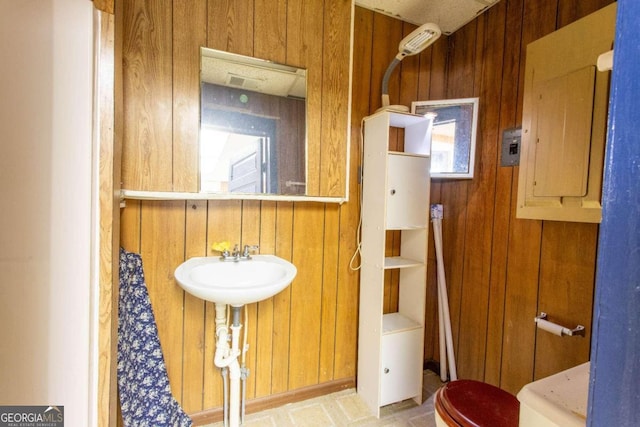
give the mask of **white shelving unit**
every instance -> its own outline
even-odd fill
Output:
[[[373,413],[379,417],[379,407],[411,398],[422,404],[422,384],[428,229],[429,225],[430,151],[432,118],[393,112],[380,112],[364,119],[364,144],[361,267],[357,391]],[[399,269],[399,303],[397,312],[383,314],[384,272],[390,269]],[[401,230],[400,256],[385,257],[386,230]],[[391,128],[402,128],[404,133],[404,152],[388,150]]]

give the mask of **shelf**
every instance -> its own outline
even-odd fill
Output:
[[[383,314],[383,333],[384,335],[419,329],[421,328],[421,325],[414,321],[399,313],[396,312],[394,313]]]
[[[425,265],[423,262],[402,257],[398,256],[392,257],[385,257],[384,265],[384,269],[395,269],[415,267],[420,267]]]
[[[388,154],[391,155],[405,156],[412,157],[426,158],[430,158],[430,154],[424,154],[405,152],[393,151],[389,151]]]
[[[425,122],[425,116],[408,113],[400,112],[391,112],[389,115],[389,123],[391,127],[405,128],[410,127],[415,125],[419,125]]]
[[[252,194],[242,193],[216,193],[194,192],[151,191],[120,189],[120,196],[121,201],[128,199],[135,200],[179,201],[192,200],[260,200],[283,201],[293,201],[331,203],[337,203],[341,204],[348,201],[348,198],[315,196],[297,195]]]
[[[379,416],[381,406],[411,398],[418,404],[422,403],[422,371],[424,352],[424,318],[426,297],[427,253],[429,228],[430,152],[432,118],[382,111],[364,119],[364,164],[362,186],[362,225],[359,309],[357,388],[358,394],[375,416]],[[384,314],[385,280],[392,271],[393,286],[397,287],[397,307],[393,313]],[[389,151],[390,138],[403,137],[404,151]],[[393,237],[393,256],[385,256],[389,237]],[[403,132],[391,133],[389,127],[403,128]]]
[[[424,230],[429,228],[429,224],[428,223],[424,225],[414,226],[404,226],[392,227],[394,228],[388,227],[384,229],[387,231],[413,231]]]

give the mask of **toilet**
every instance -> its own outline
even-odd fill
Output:
[[[461,426],[466,427],[517,427],[519,423],[519,402],[516,397],[501,389],[489,384],[472,380],[456,380],[448,383],[439,389],[436,393],[434,399],[436,426],[443,427]]]
[[[586,425],[590,371],[590,362],[582,364],[528,384],[523,387],[517,396],[520,403],[520,427],[582,427]]]

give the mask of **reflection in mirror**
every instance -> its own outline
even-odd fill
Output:
[[[257,59],[201,47],[201,113],[200,136],[200,192],[212,193],[302,195],[306,194],[306,70]]]
[[[412,103],[412,113],[422,115],[429,113],[436,113],[432,130],[431,161],[431,178],[472,178],[474,172],[477,118],[478,114],[478,98],[457,99],[432,101],[418,101]]]

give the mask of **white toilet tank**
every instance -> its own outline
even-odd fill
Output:
[[[585,426],[586,420],[589,380],[589,362],[583,364],[531,383],[524,386],[517,396],[520,403],[520,410],[519,427],[580,427]]]

